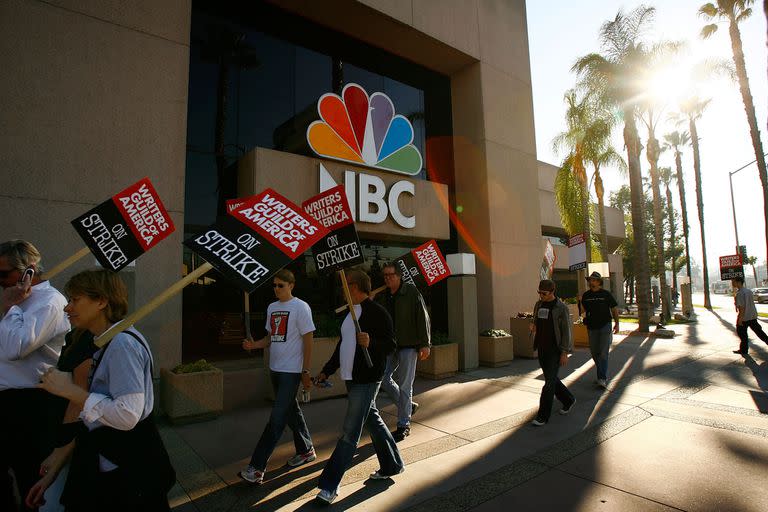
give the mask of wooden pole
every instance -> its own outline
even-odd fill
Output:
[[[250,305],[250,296],[248,292],[244,292],[244,317],[245,331],[246,339],[252,340],[251,328],[250,321],[250,312],[251,314]]]
[[[138,321],[179,292],[186,286],[200,277],[213,268],[211,264],[206,262],[183,278],[175,283],[118,323],[113,326],[93,342],[96,346],[101,348],[107,343],[117,334],[123,331]]]
[[[356,334],[361,332],[359,323],[355,313],[354,308],[346,279],[345,269],[341,269],[339,272],[344,292],[347,302],[347,306],[355,327]],[[368,367],[372,369],[373,364],[367,347],[361,347]]]
[[[61,262],[50,270],[43,273],[43,277],[49,280],[66,269],[70,266],[90,253],[90,249],[87,247],[83,247],[75,253],[68,258]]]
[[[378,293],[379,293],[387,288],[386,285],[383,285],[371,291],[371,298],[372,298]],[[340,313],[349,307],[345,304],[345,305],[340,306],[335,309],[335,313]],[[345,283],[346,285],[346,280]]]

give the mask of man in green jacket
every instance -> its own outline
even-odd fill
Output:
[[[414,285],[403,282],[400,272],[394,264],[388,262],[382,269],[386,289],[376,296],[376,301],[386,308],[393,320],[397,345],[397,350],[389,356],[381,386],[397,406],[398,412],[397,430],[393,434],[395,441],[401,441],[410,434],[410,419],[420,404],[412,402],[413,390],[417,361],[427,359],[430,354],[430,321],[423,298]],[[397,381],[392,377],[397,370]]]

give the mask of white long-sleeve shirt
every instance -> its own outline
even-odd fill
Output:
[[[56,365],[64,342],[64,337],[71,327],[64,311],[67,302],[63,295],[45,280],[32,287],[30,296],[20,304],[12,306],[0,321],[0,389],[33,388],[38,384],[43,373],[49,368]]]

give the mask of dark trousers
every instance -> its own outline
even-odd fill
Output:
[[[567,408],[575,400],[573,395],[558,378],[558,374],[560,366],[560,358],[561,352],[555,348],[550,350],[538,350],[538,356],[539,362],[544,375],[545,381],[541,394],[539,410],[537,416],[538,419],[545,422],[549,420],[555,395],[562,404]]]
[[[742,321],[742,325],[736,325],[737,333],[740,339],[740,351],[744,353],[748,352],[748,342],[747,329],[750,328],[760,339],[768,344],[768,334],[765,333],[757,319],[751,319],[753,320]]]
[[[8,389],[0,391],[0,411],[3,411],[3,418],[0,422],[0,504],[4,507],[15,502],[13,488],[7,475],[9,469],[13,470],[17,482],[22,504],[21,510],[30,510],[22,505],[29,490],[40,477],[39,470],[42,460],[50,454],[54,447],[55,434],[62,420],[66,401],[39,389]],[[2,508],[2,510],[15,510],[15,505],[11,508]]]
[[[73,504],[68,503],[65,507],[65,512],[100,512],[104,511],[115,512],[166,512],[170,510],[167,494],[157,494],[143,495],[139,497],[132,493],[133,488],[126,489],[126,476],[119,468],[112,471],[98,474],[95,484],[91,492],[77,503]]]

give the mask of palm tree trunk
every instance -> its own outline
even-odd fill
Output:
[[[674,217],[674,212],[671,191],[667,182],[666,189],[666,195],[668,212],[670,231],[671,264],[672,276],[672,290],[677,291],[677,283],[675,254],[676,240],[676,229]]]
[[[696,193],[699,222],[700,224],[702,250],[704,291],[704,307],[711,310],[708,267],[707,261],[705,235],[703,206],[700,163],[699,142],[696,125],[693,118],[689,116],[689,127],[693,151]]]
[[[624,139],[627,150],[629,175],[630,179],[631,212],[633,229],[635,243],[634,274],[636,278],[636,299],[638,311],[638,332],[649,332],[650,288],[648,250],[645,226],[642,175],[640,165],[640,142],[635,121],[635,114],[633,108],[624,108]]]
[[[680,151],[676,151],[675,155],[677,182],[681,205],[683,232],[685,244],[686,258],[686,266],[687,276],[690,280],[691,274],[689,243],[689,230],[687,212],[687,208],[685,198],[685,192]]]
[[[759,287],[759,284],[757,278],[756,269],[753,263],[751,266],[753,271],[753,275],[755,282],[755,287]]]
[[[656,260],[658,271],[659,285],[659,291],[661,298],[661,314],[660,312],[661,324],[669,319],[670,307],[667,294],[666,269],[664,254],[663,223],[663,215],[661,205],[661,200],[658,165],[659,145],[653,133],[652,126],[649,130],[648,145],[646,149],[646,154],[650,167],[653,201],[654,235],[656,246]]]
[[[598,210],[600,226],[601,254],[603,262],[608,262],[607,235],[607,229],[605,215],[604,190],[603,183],[599,170],[599,164],[595,164],[595,189],[598,202]]]
[[[766,164],[752,96],[747,74],[739,28],[735,19],[731,17],[729,25],[729,32],[731,41],[734,63],[735,63],[739,86],[749,126],[751,139],[756,157],[759,175],[762,184],[764,201],[764,209],[766,248],[768,249],[768,174],[766,170]]]

